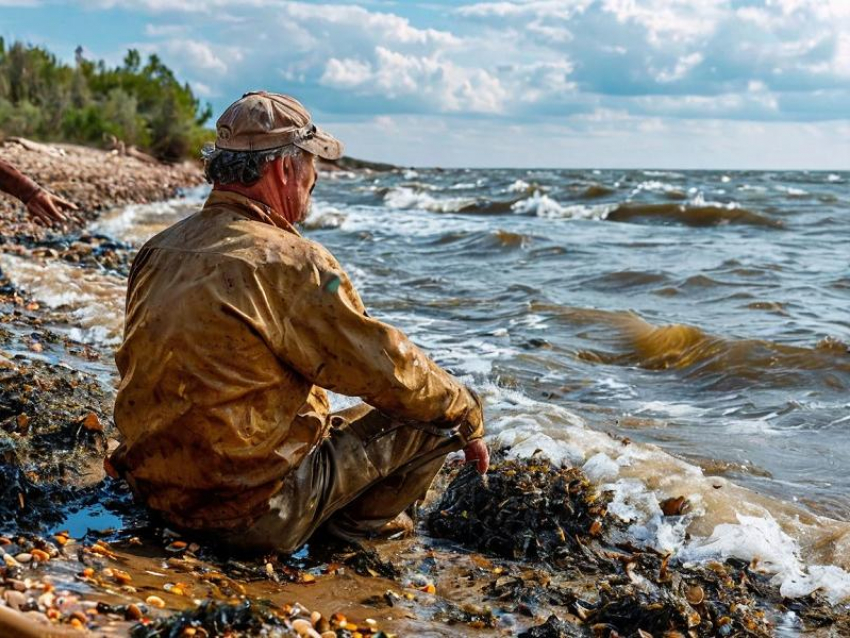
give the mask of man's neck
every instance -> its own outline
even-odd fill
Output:
[[[263,204],[269,211],[269,223],[281,228],[293,227],[295,223],[289,219],[291,214],[293,219],[300,218],[300,214],[296,215],[294,210],[288,216],[287,211],[288,206],[283,194],[279,188],[270,188],[265,179],[256,184],[247,186],[238,183],[230,184],[215,184],[213,190],[237,193],[254,201]]]

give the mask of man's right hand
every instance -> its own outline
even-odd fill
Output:
[[[77,207],[72,203],[43,189],[39,189],[30,199],[26,205],[28,213],[39,222],[50,225],[67,221],[69,215],[69,211],[76,211]]]
[[[486,444],[483,439],[479,438],[468,443],[464,449],[465,463],[476,462],[476,468],[481,475],[485,474],[489,467],[490,458],[489,451]]]

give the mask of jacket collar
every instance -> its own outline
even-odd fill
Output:
[[[254,200],[236,192],[217,189],[213,189],[208,197],[204,206],[204,210],[216,207],[222,207],[255,221],[269,224],[300,237],[300,233],[291,223],[274,213],[273,209],[261,202]]]

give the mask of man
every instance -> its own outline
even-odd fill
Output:
[[[206,175],[215,187],[202,210],[148,241],[135,259],[129,278],[125,339],[116,356],[121,379],[114,418],[125,439],[111,463],[147,505],[179,528],[207,531],[232,544],[260,550],[295,551],[320,525],[345,538],[384,534],[412,527],[403,510],[423,497],[448,453],[462,448],[483,473],[490,462],[483,440],[483,414],[479,398],[428,358],[398,330],[370,317],[341,266],[323,246],[300,236],[293,225],[305,218],[317,177],[313,158],[338,159],[342,144],[312,124],[309,113],[293,98],[278,94],[253,91],[229,107],[218,121],[216,147],[206,154]],[[331,415],[325,390],[362,398],[364,403]]]
[[[76,206],[60,197],[53,194],[41,187],[10,164],[0,159],[0,190],[13,196],[20,200],[26,207],[28,214],[37,221],[47,224],[67,221],[66,212],[76,210]]]

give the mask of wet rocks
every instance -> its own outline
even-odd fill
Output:
[[[278,608],[245,600],[238,604],[205,601],[193,608],[147,623],[135,624],[130,632],[131,638],[175,638],[183,636],[257,636],[285,638],[303,636],[312,638],[316,636],[342,638],[358,635],[365,637],[386,638],[387,634],[377,629],[373,620],[360,625],[349,622],[342,614],[334,614],[328,619],[324,619],[321,614],[311,613],[302,606],[297,604]]]
[[[520,634],[519,638],[576,638],[585,636],[586,634],[574,625],[559,619],[556,615],[551,615],[545,622],[530,629],[524,633]]]
[[[43,145],[46,149],[58,152],[44,152],[12,142],[2,144],[2,157],[45,187],[75,203],[80,209],[78,216],[86,221],[96,216],[98,211],[125,204],[149,202],[173,197],[179,188],[203,183],[203,176],[198,163],[171,165],[142,162],[135,158],[86,147],[64,144]],[[10,197],[0,193],[0,235],[9,236],[16,234],[46,235],[47,231],[24,217],[22,204]]]
[[[95,484],[103,478],[102,459],[106,449],[105,427],[111,427],[106,398],[99,384],[85,374],[36,360],[18,361],[0,372],[0,519],[3,527],[35,530],[59,521],[64,514],[58,507],[66,507],[78,489]],[[95,418],[100,428],[87,427],[93,425]]]

